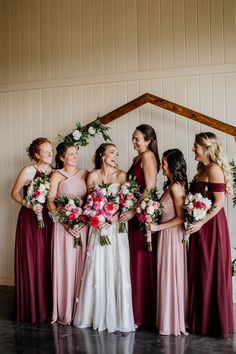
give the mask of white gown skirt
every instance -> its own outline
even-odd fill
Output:
[[[93,227],[90,228],[88,242],[87,256],[78,300],[78,304],[73,324],[78,327],[82,328],[91,327],[95,330],[102,331],[107,329],[109,333],[117,331],[126,332],[134,331],[135,327],[134,324],[130,275],[129,256],[129,246],[127,233],[118,234],[119,223],[115,222],[108,230],[108,236],[111,242],[111,245],[100,246],[100,231]]]

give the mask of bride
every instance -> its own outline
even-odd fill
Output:
[[[118,215],[114,215],[112,221],[112,225],[106,223],[102,226],[106,228],[111,245],[100,246],[100,230],[94,227],[90,227],[86,260],[77,308],[73,324],[78,327],[82,328],[91,327],[95,330],[102,331],[107,329],[109,333],[117,331],[126,332],[134,331],[134,325],[130,277],[129,256],[129,249],[127,233],[118,233],[119,228]],[[116,146],[110,143],[104,143],[96,150],[94,160],[95,168],[89,175],[87,180],[88,194],[97,185],[103,182],[110,184],[109,188],[115,196],[118,192],[121,184],[125,183],[126,179],[125,172],[117,168],[118,152]]]

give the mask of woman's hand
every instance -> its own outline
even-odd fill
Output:
[[[35,204],[37,205],[33,205],[31,206],[30,204],[29,208],[30,208],[37,214],[41,214],[43,209],[43,206],[40,204]]]
[[[105,230],[109,228],[111,225],[110,223],[106,222],[105,222],[101,224],[99,228],[101,231],[101,229],[105,229]]]
[[[133,210],[128,210],[130,211],[126,211],[120,214],[119,222],[120,221],[122,223],[126,222],[127,221],[128,221],[134,217],[135,213],[135,211]]]
[[[157,224],[146,224],[146,231],[149,232],[156,232],[161,230],[161,225]]]
[[[87,226],[87,224],[86,223],[82,223],[78,225],[72,230],[76,230],[78,232],[82,230],[83,228]]]
[[[186,232],[187,234],[191,234],[199,231],[203,225],[203,222],[201,221],[199,221],[193,224],[189,224],[187,229]]]

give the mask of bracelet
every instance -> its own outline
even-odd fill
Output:
[[[26,206],[24,207],[29,208],[30,203],[25,199],[23,199],[22,204],[22,206]]]

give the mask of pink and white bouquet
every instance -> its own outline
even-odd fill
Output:
[[[105,223],[111,224],[112,217],[114,216],[119,209],[119,200],[118,196],[113,195],[109,190],[110,184],[102,182],[101,184],[96,186],[92,192],[88,195],[84,210],[84,215],[87,219],[89,225],[100,229],[100,243],[102,246],[111,244],[110,240],[108,236],[108,232],[107,229],[101,227]]]
[[[130,175],[127,182],[124,183],[121,187],[120,191],[118,192],[119,202],[119,206],[120,212],[124,212],[130,210],[134,210],[135,207],[140,197],[139,187],[137,183],[136,179],[137,178]],[[119,228],[119,232],[122,233],[126,231],[126,224],[124,223],[120,223]]]
[[[83,201],[80,197],[70,196],[60,196],[55,199],[55,204],[59,205],[58,206],[58,216],[57,221],[59,221],[65,224],[65,225],[69,225],[71,229],[75,229],[79,226],[85,223],[86,223],[86,218],[83,213]],[[78,246],[82,246],[82,242],[80,233],[78,236],[74,238],[74,249]]]
[[[185,224],[186,228],[187,228],[189,224],[193,224],[197,222],[204,219],[207,213],[212,207],[212,201],[206,197],[204,197],[201,193],[197,193],[193,194],[189,193],[186,197],[185,199],[184,208],[186,210],[185,215]],[[189,235],[185,234],[183,241],[183,243],[187,243],[188,241]],[[205,192],[207,191],[206,189]]]
[[[43,204],[45,204],[47,198],[49,193],[50,187],[50,181],[49,176],[48,176],[44,173],[41,172],[40,176],[33,179],[30,184],[28,188],[26,197],[25,199],[27,203],[34,205],[41,205],[43,208]],[[43,228],[45,225],[43,220],[42,209],[41,212],[40,212],[36,214],[38,223],[38,228]]]
[[[140,230],[145,230],[147,224],[159,224],[160,220],[160,217],[164,209],[165,208],[164,203],[160,202],[158,195],[158,191],[157,188],[154,188],[149,191],[136,209],[137,216],[139,221]],[[146,237],[146,246],[148,251],[152,251],[151,233],[149,232],[145,235]]]

